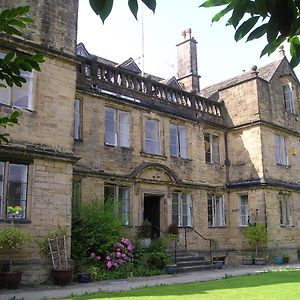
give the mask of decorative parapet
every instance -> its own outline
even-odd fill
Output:
[[[144,106],[182,116],[190,119],[197,120],[203,118],[219,124],[223,123],[222,112],[223,104],[205,98],[198,95],[174,88],[156,81],[152,79],[138,75],[121,68],[108,65],[91,59],[83,58],[78,58],[77,79],[77,88],[83,90],[102,95],[104,94],[123,99],[123,100],[134,102],[139,105]]]

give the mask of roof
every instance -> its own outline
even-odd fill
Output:
[[[264,66],[259,68],[255,69],[256,66],[253,66],[251,71],[245,72],[239,75],[229,79],[216,84],[210,86],[201,90],[201,95],[211,100],[218,101],[219,99],[219,91],[233,86],[241,83],[258,77],[259,78],[268,82],[270,81],[284,58],[283,57],[282,59],[275,61]]]

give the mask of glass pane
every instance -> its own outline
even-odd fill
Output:
[[[248,196],[246,195],[242,195],[240,198],[240,224],[243,225],[247,225],[248,223]]]
[[[9,105],[10,103],[10,94],[11,88],[9,87],[3,88],[5,87],[0,87],[0,101],[1,103]],[[7,85],[5,81],[0,80],[0,83],[3,84]]]
[[[8,190],[7,211],[7,218],[26,218],[27,186],[27,174],[28,169],[26,165],[10,164],[9,167]]]
[[[214,226],[213,211],[213,197],[212,195],[208,195],[208,226]]]
[[[179,197],[178,193],[172,193],[172,222],[175,224],[179,225],[179,207],[178,203]]]
[[[130,142],[129,117],[129,112],[119,111],[119,146],[125,147],[129,147],[130,146]]]
[[[22,87],[18,87],[14,86],[12,89],[12,93],[13,105],[14,106],[22,108],[32,109],[32,72],[28,72],[22,71],[21,74],[26,80],[26,83],[22,83]]]
[[[277,135],[274,136],[275,140],[275,149],[276,163],[281,163],[280,150],[279,136]]]
[[[115,146],[117,145],[117,141],[116,126],[115,127],[116,121],[116,110],[111,108],[106,108],[105,113],[105,143],[109,145],[113,145]]]
[[[173,156],[179,156],[179,150],[178,133],[178,129],[176,125],[170,124],[170,154]]]
[[[188,157],[187,138],[187,129],[184,127],[180,126],[179,128],[180,132],[179,136],[180,138],[180,156],[184,158],[186,158]]]
[[[159,124],[157,120],[146,120],[145,124],[146,128],[145,137],[145,151],[148,153],[153,154],[157,154],[157,155],[161,154],[161,149],[159,137]]]
[[[220,162],[219,153],[219,137],[214,135],[212,137],[212,162],[214,163],[218,163]]]
[[[129,188],[125,187],[120,187],[119,190],[119,211],[122,221],[123,224],[125,225],[129,225]]]
[[[74,138],[76,139],[80,139],[81,137],[81,101],[77,99],[75,99],[74,104]]]
[[[210,140],[210,136],[209,134],[205,134],[204,136],[204,140],[205,154],[205,162],[209,162],[208,163],[212,162],[211,157],[211,149]]]
[[[104,200],[107,201],[114,201],[116,197],[115,186],[105,186],[104,189]]]

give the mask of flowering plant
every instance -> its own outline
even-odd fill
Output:
[[[118,268],[120,265],[128,261],[132,260],[133,256],[133,253],[135,249],[135,245],[134,244],[130,242],[130,240],[126,238],[122,238],[120,242],[116,243],[114,246],[114,251],[106,256],[106,268],[109,270]]]
[[[99,265],[101,260],[101,256],[97,255],[95,254],[97,253],[91,252],[89,258],[92,263],[92,264],[97,265]]]

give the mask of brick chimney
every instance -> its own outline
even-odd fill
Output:
[[[186,90],[190,92],[199,92],[200,90],[199,77],[197,67],[197,43],[195,39],[191,35],[191,29],[189,28],[182,32],[183,39],[180,43],[176,45],[177,47],[177,59],[178,77],[178,81],[184,85]]]

